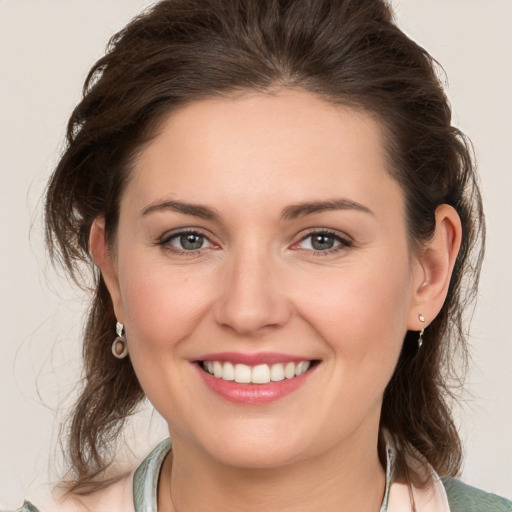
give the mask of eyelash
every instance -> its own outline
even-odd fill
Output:
[[[320,229],[310,231],[297,242],[292,245],[292,249],[312,236],[326,236],[334,239],[339,244],[332,248],[324,250],[306,249],[297,248],[293,250],[305,251],[316,257],[321,257],[331,255],[340,251],[350,249],[355,244],[347,237],[343,237],[337,232],[327,229]],[[217,245],[210,241],[208,236],[197,229],[192,228],[190,229],[183,229],[164,236],[155,244],[163,247],[166,250],[175,254],[190,257],[195,257],[199,256],[210,247],[202,247],[195,250],[180,249],[171,245],[171,241],[188,234],[199,236],[214,246]]]
[[[162,246],[166,250],[175,254],[184,256],[189,257],[196,257],[202,254],[204,250],[209,249],[202,247],[196,250],[190,250],[182,249],[175,247],[171,245],[171,241],[179,238],[184,235],[195,235],[207,240],[211,245],[217,245],[210,241],[209,237],[198,229],[191,228],[189,229],[182,229],[178,231],[163,236],[161,240],[158,241],[156,245]]]
[[[354,245],[353,241],[346,237],[341,236],[339,233],[328,229],[321,229],[317,230],[313,230],[308,233],[300,239],[301,240],[293,245],[295,246],[311,237],[316,236],[326,236],[334,239],[334,241],[339,243],[338,245],[332,248],[325,250],[306,249],[302,249],[298,248],[297,250],[302,250],[306,251],[315,257],[322,257],[331,255],[340,251],[346,250],[352,248]]]

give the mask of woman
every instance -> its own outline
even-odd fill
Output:
[[[450,123],[450,111],[429,55],[394,26],[388,7],[380,1],[171,1],[162,2],[114,37],[109,52],[90,72],[84,98],[70,118],[67,148],[49,185],[46,210],[49,246],[73,273],[76,264],[92,257],[96,268],[96,295],[90,311],[84,348],[86,383],[71,422],[69,452],[74,479],[61,506],[67,509],[126,510],[132,507],[132,477],[120,479],[105,473],[110,459],[109,449],[128,415],[145,395],[167,421],[173,445],[161,444],[134,475],[135,510],[247,510],[510,510],[510,502],[469,488],[453,479],[461,467],[460,442],[447,405],[446,379],[454,346],[464,344],[460,315],[470,294],[462,286],[472,249],[481,241],[481,205],[467,142]],[[479,252],[473,258],[473,287],[478,276]]]

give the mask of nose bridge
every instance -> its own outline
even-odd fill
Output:
[[[225,277],[221,286],[220,294],[216,310],[216,319],[218,323],[244,335],[255,334],[265,328],[282,326],[289,319],[290,308],[280,283],[282,274],[276,257],[269,248],[254,240],[239,244],[231,250],[227,262]]]

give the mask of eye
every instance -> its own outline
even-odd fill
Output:
[[[352,245],[350,241],[337,234],[327,231],[320,231],[318,232],[313,232],[302,238],[294,247],[305,250],[308,250],[318,252],[331,252],[350,247]]]
[[[215,247],[213,243],[203,234],[195,231],[179,231],[171,234],[163,238],[160,244],[164,246],[171,251],[180,253],[185,252],[197,252],[203,249]]]
[[[202,248],[205,242],[205,238],[201,235],[196,233],[188,233],[182,234],[176,236],[171,239],[171,246],[177,244],[181,249],[188,250],[196,250]]]

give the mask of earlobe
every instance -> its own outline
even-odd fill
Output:
[[[89,250],[92,258],[100,270],[111,297],[115,313],[118,321],[123,322],[124,318],[124,312],[115,262],[106,236],[105,225],[105,221],[103,217],[99,217],[94,220],[90,230],[89,241]]]
[[[420,270],[416,273],[418,278],[415,284],[415,300],[410,312],[408,326],[410,330],[420,330],[426,325],[421,325],[418,316],[419,312],[426,319],[427,325],[432,322],[441,309],[446,298],[455,262],[460,248],[462,236],[462,228],[459,216],[454,208],[446,204],[437,207],[435,214],[436,226],[432,238],[425,243],[422,253],[417,262]]]

